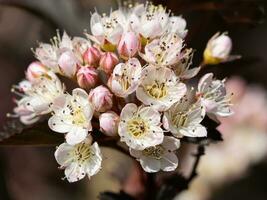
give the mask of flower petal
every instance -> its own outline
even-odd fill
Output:
[[[137,106],[136,105],[132,103],[128,103],[128,105],[127,103],[123,109],[122,109],[120,117],[122,122],[123,119],[124,120],[126,121],[132,117],[137,110]]]
[[[178,164],[178,159],[176,155],[174,154],[176,153],[166,153],[161,160],[161,169],[164,171],[173,171],[177,168]]]
[[[173,151],[177,150],[180,146],[180,140],[170,136],[165,136],[163,141],[162,146],[169,151]]]
[[[61,133],[65,133],[71,130],[72,129],[72,125],[67,123],[67,122],[64,121],[64,118],[61,117],[56,115],[53,115],[48,121],[48,125],[50,129],[56,132]]]
[[[79,163],[71,163],[70,165],[66,167],[65,172],[66,177],[69,182],[75,182],[80,180],[85,177],[86,173],[85,172],[84,166],[82,165],[77,164]]]
[[[71,145],[73,145],[77,144],[81,142],[85,139],[88,134],[88,130],[80,127],[73,127],[66,135],[66,142]]]
[[[97,173],[98,173],[101,168],[102,159],[100,149],[97,143],[96,142],[91,146],[91,150],[94,154],[94,156],[88,161],[90,162],[87,162],[86,168],[86,172],[89,178]]]
[[[200,124],[196,124],[198,125],[193,125],[185,128],[181,128],[180,131],[181,134],[185,136],[192,137],[206,137],[207,135],[207,131],[205,127]]]
[[[143,156],[140,159],[140,163],[142,167],[144,170],[145,171],[149,173],[154,173],[159,171],[161,166],[161,165],[160,161],[155,159]]]
[[[140,158],[142,155],[142,151],[138,150],[137,150],[130,148],[129,151],[130,151],[130,155],[136,158]]]
[[[69,165],[72,161],[72,157],[71,157],[70,153],[74,148],[74,146],[72,146],[66,143],[64,143],[60,145],[56,150],[54,154],[56,160],[60,165],[65,167]]]

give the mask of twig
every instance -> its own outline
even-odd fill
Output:
[[[146,184],[146,188],[145,199],[148,200],[154,200],[156,195],[156,184],[155,182],[156,174],[150,173],[146,173],[147,179]]]
[[[201,156],[205,154],[205,146],[201,144],[198,147],[197,152],[194,156],[196,157],[195,161],[193,165],[191,173],[187,180],[187,184],[189,184],[197,175],[197,168],[199,164]]]

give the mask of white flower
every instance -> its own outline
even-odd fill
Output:
[[[147,3],[145,7],[143,4],[138,5],[132,9],[131,13],[128,19],[131,29],[135,31],[141,35],[143,37],[147,39],[152,39],[163,34],[166,30],[168,26],[169,18],[169,14],[166,10],[166,8],[161,5],[156,6],[151,3]]]
[[[96,12],[92,14],[90,24],[91,30],[93,37],[89,35],[87,36],[91,39],[98,44],[102,46],[107,42],[113,45],[117,45],[119,41],[123,31],[123,29],[118,20],[122,14],[119,10],[112,12],[109,16],[105,15],[101,16]]]
[[[149,105],[160,111],[164,111],[168,109],[172,105],[176,102],[180,100],[182,96],[184,96],[186,92],[186,84],[179,82],[179,80],[171,69],[167,68],[158,68],[150,65],[143,70],[143,78],[139,86],[136,91],[136,95],[139,100],[146,105]]]
[[[44,43],[40,43],[38,48],[34,51],[36,58],[42,62],[43,64],[54,72],[56,73],[60,73],[60,69],[58,65],[59,51],[68,49],[71,50],[73,49],[72,42],[66,32],[64,32],[62,38],[60,37],[59,32],[57,32],[57,36],[53,37],[53,38],[51,41],[52,44]]]
[[[185,49],[184,52],[181,53],[181,58],[179,62],[175,65],[171,67],[175,73],[179,78],[183,80],[186,79],[190,79],[197,75],[201,68],[202,67],[188,68],[191,66],[192,62],[193,54],[193,50],[191,49]]]
[[[187,34],[188,30],[186,28],[186,20],[180,16],[173,16],[169,18],[169,22],[168,29],[169,32],[176,33],[179,37],[184,38]]]
[[[198,88],[197,95],[201,100],[203,104],[206,108],[207,113],[209,114],[213,114],[218,116],[225,117],[233,114],[233,112],[231,108],[231,100],[230,96],[226,94],[225,83],[224,85],[225,80],[213,80],[213,75],[212,73],[208,73],[201,78],[198,84]]]
[[[59,106],[61,105],[61,101],[64,95],[64,91],[65,89],[61,82],[57,77],[56,75],[51,72],[49,72],[45,75],[40,77],[40,80],[34,84],[32,84],[30,88],[26,90],[24,94],[20,94],[23,96],[18,105],[20,108],[20,106],[24,107],[28,110],[33,112],[37,115],[47,114],[48,113],[52,111],[53,110],[51,110],[53,106]]]
[[[72,78],[76,73],[77,69],[77,65],[83,64],[83,54],[91,45],[90,41],[83,38],[78,37],[74,37],[73,40],[69,37],[65,31],[61,37],[58,31],[57,36],[53,37],[50,44],[41,43],[37,49],[36,47],[35,54],[36,58],[41,61],[44,65],[54,72],[59,73],[65,76]]]
[[[13,86],[21,92],[26,92],[28,90],[32,88],[32,83],[30,81],[26,80],[21,80],[23,81],[19,82],[18,86]]]
[[[163,122],[164,128],[168,130],[176,137],[188,136],[189,137],[203,137],[207,135],[207,131],[205,127],[199,123],[203,120],[203,119],[205,115],[205,110],[204,106],[202,106],[200,101],[193,103],[189,96],[186,95],[178,102],[172,106],[169,110],[164,113]]]
[[[64,49],[64,48],[68,49],[73,50],[74,46],[73,48],[73,43],[71,39],[65,31],[64,31],[62,36],[61,38],[59,32],[57,33],[57,37],[55,37],[53,38],[55,43],[54,44],[58,46],[59,49]]]
[[[180,141],[177,139],[169,136],[165,136],[163,141],[162,144],[157,145],[155,146],[149,147],[143,150],[140,150],[130,149],[130,154],[138,160],[145,171],[151,173],[157,172],[161,170],[166,171],[173,171],[177,168],[178,164],[178,159],[175,153],[175,152],[180,146]]]
[[[56,160],[61,166],[61,168],[65,169],[65,175],[68,181],[71,182],[75,182],[80,180],[86,176],[86,174],[89,178],[97,173],[101,168],[102,158],[99,146],[95,141],[95,143],[91,145],[90,142],[86,141],[75,145],[69,145],[68,143],[64,143],[59,146],[55,152],[55,156]]]
[[[138,86],[140,82],[141,75],[142,69],[141,65],[138,59],[134,58],[130,58],[126,63],[119,63],[114,69],[111,77],[108,84],[111,90],[116,96],[125,97],[134,92]]]
[[[23,104],[19,102],[17,102],[18,106],[14,108],[14,114],[7,114],[8,117],[13,117],[17,118],[18,117],[23,124],[28,125],[34,124],[36,122],[40,119],[40,116],[37,116],[36,113],[30,110]]]
[[[26,77],[28,81],[29,79],[29,81],[34,83],[34,82],[39,80],[41,76],[45,75],[48,71],[48,69],[41,63],[37,61],[33,62],[28,66],[26,73]]]
[[[84,38],[80,37],[74,37],[72,40],[73,51],[76,57],[79,61],[81,64],[83,61],[83,57],[84,53],[88,50],[87,49],[91,47],[91,42],[88,40]]]
[[[216,33],[208,42],[206,48],[204,52],[204,62],[207,64],[217,64],[222,62],[226,62],[234,60],[240,58],[240,56],[238,56],[230,55],[232,48],[232,42],[231,38],[226,34],[228,33],[224,33],[220,35],[220,33]]]
[[[48,124],[51,129],[56,132],[62,133],[66,133],[66,143],[73,145],[81,142],[85,139],[88,134],[88,132],[92,130],[91,121],[93,114],[93,109],[92,105],[88,102],[88,95],[83,89],[77,88],[72,91],[72,96],[70,95],[66,97],[65,104],[62,108],[54,109],[54,115],[49,119]]]
[[[16,99],[15,97],[14,101],[17,105],[13,110],[14,113],[7,113],[7,117],[14,118],[19,118],[22,123],[26,125],[28,125],[32,124],[36,122],[40,119],[40,117],[36,115],[36,114],[33,110],[29,110],[24,102],[24,97],[26,97],[25,93],[31,89],[32,88],[32,84],[30,81],[26,80],[22,80],[18,85],[14,85],[11,90],[12,92],[20,97],[23,97],[20,99]]]
[[[154,40],[145,46],[145,54],[139,53],[142,58],[149,63],[150,63],[157,66],[169,66],[178,63],[181,57],[180,54],[183,47],[183,41],[180,37],[175,34],[171,33],[167,33],[169,34],[165,34],[158,39],[154,39]]]
[[[129,103],[122,109],[120,117],[120,121],[118,130],[118,134],[120,135],[122,143],[124,142],[131,148],[139,150],[142,150],[148,147],[157,145],[162,143],[164,135],[160,125],[161,116],[160,113],[151,107],[137,107],[134,103]]]
[[[57,47],[50,44],[44,43],[40,43],[38,48],[36,48],[34,53],[36,58],[43,64],[53,71],[53,72],[57,73],[60,71],[57,64]]]

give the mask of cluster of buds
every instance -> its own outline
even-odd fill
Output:
[[[35,51],[35,55],[38,60],[29,65],[26,74],[26,84],[15,86],[12,90],[23,98],[16,100],[15,115],[20,117],[22,122],[26,124],[36,123],[42,115],[52,113],[48,123],[49,128],[56,132],[65,134],[66,141],[58,147],[55,153],[56,160],[65,170],[65,174],[68,181],[73,182],[97,173],[101,169],[102,157],[98,143],[94,139],[94,130],[98,129],[103,133],[103,137],[113,137],[128,146],[130,155],[136,158],[146,172],[171,171],[175,170],[179,164],[176,152],[180,145],[180,137],[207,137],[207,128],[201,124],[203,119],[206,115],[214,119],[218,116],[226,117],[232,114],[230,96],[226,93],[224,81],[216,80],[211,73],[204,75],[195,88],[188,84],[188,80],[194,78],[202,67],[191,67],[193,54],[191,49],[185,48],[184,39],[187,33],[186,20],[179,16],[172,16],[162,5],[156,6],[149,3],[122,7],[110,13],[110,15],[93,13],[91,17],[91,33],[85,33],[86,38],[76,37],[70,38],[65,31],[62,37],[58,34],[52,40],[52,44],[41,43]],[[232,45],[230,38],[225,34],[215,36],[209,41],[204,54],[204,63],[213,64],[228,61]],[[64,76],[77,83],[76,88],[70,92],[65,87],[57,76]]]

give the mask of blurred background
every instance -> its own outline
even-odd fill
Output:
[[[219,128],[223,135],[225,141],[218,145],[210,145],[207,149],[206,154],[202,159],[198,170],[200,175],[191,184],[189,190],[182,192],[175,200],[217,200],[248,199],[263,200],[267,199],[266,181],[267,177],[267,91],[267,25],[265,13],[267,2],[254,0],[154,0],[156,4],[162,4],[173,11],[177,15],[182,15],[187,20],[189,33],[186,39],[187,46],[196,49],[193,64],[198,65],[202,59],[202,53],[209,38],[218,31],[228,32],[233,41],[233,54],[242,55],[242,59],[234,62],[205,68],[202,73],[213,71],[218,78],[228,77],[227,89],[235,94],[234,98],[236,115],[226,120],[222,119],[222,124]],[[48,42],[55,34],[55,29],[65,30],[72,36],[82,36],[84,29],[89,29],[90,13],[96,9],[100,12],[109,12],[112,7],[117,8],[117,0],[0,0],[0,122],[2,127],[6,119],[6,113],[12,111],[13,106],[10,87],[21,80],[27,67],[34,59],[31,49],[37,46],[38,41]],[[104,166],[100,173],[89,181],[86,179],[72,185],[62,180],[63,172],[58,170],[56,162],[53,155],[55,147],[8,147],[0,147],[0,200],[54,200],[58,199],[71,200],[97,199],[98,193],[105,190],[118,191],[122,188],[129,191],[133,187],[138,191],[138,184],[130,183],[126,179],[133,174],[134,165],[132,160],[113,150],[104,149]],[[186,154],[180,161],[178,171],[186,175],[190,170],[192,160],[189,153],[195,151],[194,147],[187,147]]]

